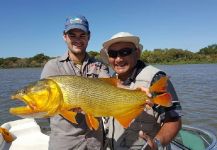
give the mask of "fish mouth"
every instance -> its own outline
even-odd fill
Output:
[[[10,108],[9,112],[14,115],[26,115],[34,113],[36,110],[36,105],[35,105],[29,101],[27,97],[25,98],[21,96],[16,95],[12,95],[11,98],[13,100],[17,100],[21,101],[26,105],[24,106],[14,107]]]

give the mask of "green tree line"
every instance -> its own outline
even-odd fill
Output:
[[[52,58],[48,56],[47,56],[42,53],[29,58],[24,58],[12,57],[4,58],[0,58],[0,68],[19,68],[36,67],[43,67],[46,62],[50,59]]]
[[[199,50],[199,52],[195,52],[195,53],[188,50],[178,49],[173,48],[169,49],[155,49],[152,51],[148,50],[144,50],[141,54],[141,60],[147,63],[152,64],[177,64],[208,63],[217,63],[217,44],[213,44]],[[0,58],[0,68],[17,68],[36,67],[43,67],[46,62],[52,58],[48,56],[47,56],[42,53],[29,58],[7,57],[9,58]],[[94,58],[100,59],[99,52],[93,51],[89,51],[88,54],[92,57],[96,57]]]

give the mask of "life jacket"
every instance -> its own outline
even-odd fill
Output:
[[[106,149],[124,150],[129,149],[141,149],[145,143],[144,139],[139,138],[139,131],[141,130],[148,134],[151,138],[154,138],[160,128],[160,119],[158,119],[159,114],[152,109],[147,110],[149,109],[144,108],[144,110],[130,125],[127,129],[125,129],[120,125],[118,121],[117,121],[112,117],[109,118],[107,124],[105,124],[105,129],[106,127],[108,128],[108,132],[106,136],[105,145]],[[135,80],[135,82],[130,83],[130,89],[135,89],[142,86],[148,88],[150,87],[152,81],[156,74],[157,74],[162,71],[150,65],[142,69],[142,70],[137,76]]]

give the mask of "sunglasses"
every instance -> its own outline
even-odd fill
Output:
[[[130,55],[134,50],[135,52],[135,48],[124,48],[117,51],[115,50],[108,50],[108,52],[107,52],[109,57],[114,58],[118,57],[116,56],[124,57]]]

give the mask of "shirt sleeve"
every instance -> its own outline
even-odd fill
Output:
[[[164,121],[166,119],[173,119],[178,118],[182,116],[181,107],[177,94],[173,85],[171,81],[169,79],[168,81],[167,92],[171,94],[172,98],[172,106],[170,107],[166,107],[160,106],[155,105],[153,108],[157,113],[158,111],[159,116],[161,121]],[[158,80],[163,76],[165,76],[165,74],[159,73],[158,74],[157,73],[153,79],[151,84],[155,83]]]
[[[58,65],[56,64],[56,60],[54,59],[49,61],[45,64],[45,65],[42,71],[40,79],[41,77],[41,79],[44,78],[51,76],[58,75],[59,74]]]

